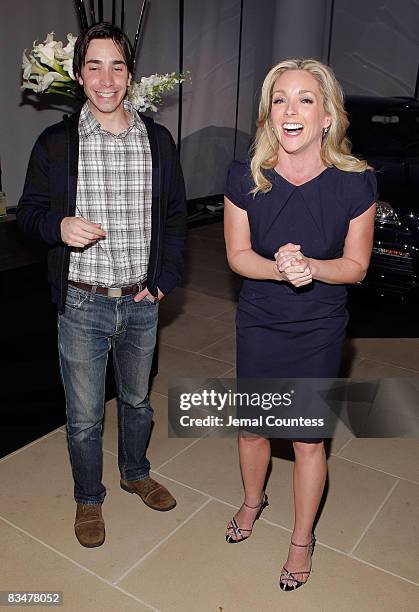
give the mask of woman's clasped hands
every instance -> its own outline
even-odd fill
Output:
[[[275,263],[280,279],[289,283],[296,287],[300,287],[311,283],[313,279],[312,276],[311,262],[300,250],[301,246],[289,242],[288,244],[281,246],[275,254]]]

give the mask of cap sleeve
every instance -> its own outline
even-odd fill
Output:
[[[224,195],[235,205],[242,209],[247,210],[246,196],[247,196],[244,185],[245,181],[245,177],[247,170],[247,165],[237,161],[230,162],[227,172],[227,175],[224,188]]]
[[[377,181],[373,171],[367,170],[361,173],[351,173],[351,184],[348,188],[348,192],[350,196],[349,214],[349,218],[353,219],[359,216],[371,207],[377,199]]]

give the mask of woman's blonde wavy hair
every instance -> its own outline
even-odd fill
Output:
[[[327,134],[323,138],[321,148],[321,159],[327,167],[334,165],[343,171],[361,172],[369,168],[368,163],[351,155],[351,144],[346,134],[349,123],[343,101],[343,92],[333,72],[329,67],[314,59],[289,59],[279,63],[270,70],[263,83],[259,108],[259,116],[256,124],[257,130],[254,142],[251,149],[251,170],[255,186],[251,192],[254,196],[259,192],[266,193],[271,190],[272,184],[261,170],[274,168],[277,163],[279,143],[272,129],[271,117],[272,95],[273,87],[278,77],[287,70],[306,70],[312,74],[317,81],[323,98],[324,111],[331,116],[331,124]]]

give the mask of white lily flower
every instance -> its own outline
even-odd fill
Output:
[[[39,93],[39,85],[38,80],[33,81],[35,80],[30,81],[28,80],[24,80],[21,85],[21,89],[29,89]],[[40,78],[35,76],[33,79],[38,79]]]
[[[59,82],[68,82],[73,79],[70,79],[69,77],[62,74],[58,72],[52,71],[48,72],[49,75],[53,75],[53,80]]]
[[[55,50],[55,58],[58,60],[68,60],[73,58],[75,41],[78,39],[70,33],[67,36],[68,43],[63,49],[61,41]]]
[[[69,56],[73,57],[75,43],[77,39],[77,36],[73,36],[70,32],[67,35],[68,44],[64,47],[64,51],[69,54]]]
[[[41,93],[45,91],[51,84],[48,72],[46,75],[35,75],[31,76],[31,80],[24,81],[22,85],[22,89],[30,89],[37,93]]]
[[[48,68],[42,66],[32,54],[27,57],[24,52],[22,58],[23,62],[22,67],[24,71],[23,76],[24,79],[28,79],[34,75],[43,75],[48,73]]]
[[[56,79],[56,76],[61,76],[57,74],[59,73],[49,72],[41,77],[40,78],[39,83],[40,91],[46,91]]]
[[[53,67],[56,61],[55,56],[55,50],[58,44],[59,43],[53,39],[54,34],[53,32],[48,34],[46,40],[42,43],[36,44],[36,41],[34,41],[33,52],[43,64]],[[62,43],[59,44],[62,46]]]
[[[55,59],[54,48],[50,47],[46,45],[39,44],[34,47],[34,52],[41,62],[46,65],[52,67],[55,63]]]
[[[59,63],[68,74],[71,80],[75,80],[75,77],[73,71],[73,59],[72,57],[70,58],[60,62]]]
[[[23,79],[25,80],[29,79],[32,69],[32,64],[30,60],[28,58],[26,54],[26,49],[25,49],[22,55],[22,59]]]
[[[61,41],[57,41],[54,47],[53,46],[55,60],[60,59],[66,59],[62,44],[62,42]]]
[[[38,75],[32,75],[30,81],[24,81],[21,88],[27,89],[31,89],[38,93],[45,92],[52,85],[56,82],[67,82],[69,79],[56,72],[51,71],[44,74]]]

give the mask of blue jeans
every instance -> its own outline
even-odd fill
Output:
[[[118,462],[121,478],[128,480],[142,479],[149,475],[150,465],[145,454],[151,428],[153,412],[148,398],[148,384],[156,338],[158,315],[158,305],[145,298],[139,302],[134,302],[132,295],[115,298],[88,292],[69,285],[65,311],[58,319],[58,336],[60,367],[66,398],[67,426],[68,442],[74,481],[74,497],[77,502],[88,504],[102,503],[107,491],[102,483],[102,429],[104,414],[105,378],[108,353],[112,346],[117,393],[118,413]]]

